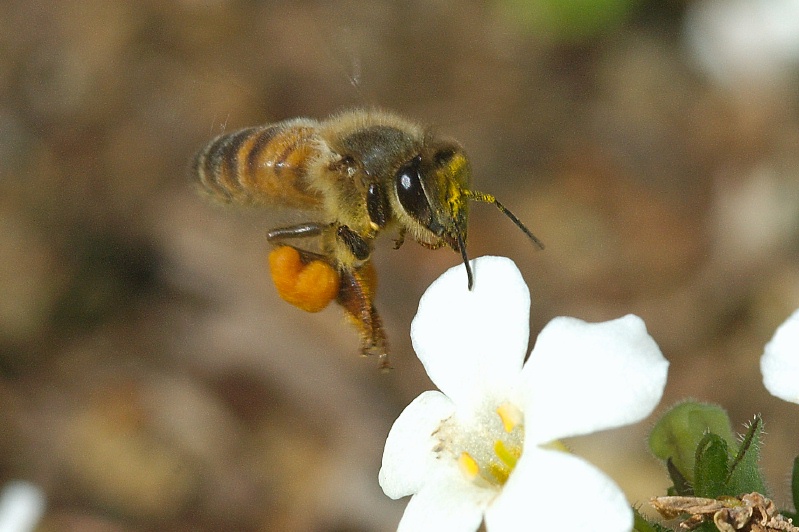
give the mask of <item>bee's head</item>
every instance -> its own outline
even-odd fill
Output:
[[[469,285],[471,289],[472,280],[465,249],[467,229],[469,189],[471,170],[467,156],[461,146],[451,141],[438,141],[425,146],[424,150],[399,168],[395,176],[396,197],[404,213],[411,223],[405,223],[412,231],[417,240],[432,247],[446,245],[462,255],[469,278]]]
[[[536,247],[543,249],[543,244],[516,216],[492,195],[470,189],[471,169],[467,156],[459,144],[451,141],[436,141],[426,146],[422,152],[401,166],[395,175],[396,198],[400,205],[402,213],[400,218],[405,227],[410,229],[416,240],[430,247],[439,247],[445,245],[460,253],[467,271],[468,287],[472,289],[473,279],[466,251],[468,204],[470,200],[493,204],[521,230]]]

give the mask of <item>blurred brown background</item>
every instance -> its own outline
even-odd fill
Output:
[[[396,252],[386,238],[374,256],[380,277],[379,303],[393,350],[393,373],[379,375],[375,361],[357,357],[357,338],[334,305],[319,315],[307,315],[278,300],[266,267],[268,221],[259,214],[211,206],[195,194],[187,178],[188,160],[209,139],[222,131],[299,116],[323,117],[348,106],[378,106],[397,111],[461,140],[472,158],[477,188],[495,193],[547,244],[539,253],[510,222],[489,206],[474,206],[469,231],[470,255],[498,254],[513,257],[531,287],[533,333],[559,314],[604,321],[631,312],[641,315],[672,365],[664,406],[686,396],[722,403],[740,428],[756,411],[766,415],[767,473],[779,501],[785,503],[789,466],[799,450],[796,434],[799,405],[782,404],[763,390],[757,360],[775,328],[799,303],[799,124],[796,65],[791,56],[771,70],[758,57],[701,55],[702,9],[715,3],[602,0],[583,4],[609,16],[543,15],[552,1],[269,2],[245,1],[23,1],[0,2],[0,482],[22,477],[44,488],[49,502],[41,530],[247,530],[379,531],[394,529],[406,502],[389,501],[376,484],[382,449],[390,424],[409,401],[431,385],[414,355],[407,332],[423,289],[460,257],[445,250],[431,252],[410,242]],[[669,481],[644,446],[648,423],[575,441],[572,445],[618,479],[633,503],[661,493]],[[755,68],[725,65],[743,57]]]

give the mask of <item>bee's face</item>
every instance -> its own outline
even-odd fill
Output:
[[[461,146],[451,142],[439,142],[431,145],[397,171],[394,184],[397,198],[405,214],[430,234],[426,236],[427,243],[435,247],[444,244],[456,251],[461,251],[462,244],[466,239],[466,229],[468,214],[468,200],[466,194],[472,176],[468,159]]]

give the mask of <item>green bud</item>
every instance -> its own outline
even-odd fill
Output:
[[[731,449],[737,449],[737,442],[731,428],[731,424],[726,412],[717,405],[688,401],[676,405],[657,422],[650,435],[649,444],[651,450],[655,456],[663,460],[671,460],[673,466],[677,468],[684,478],[690,482],[694,482],[695,463],[698,445],[706,433],[714,433],[723,439]]]

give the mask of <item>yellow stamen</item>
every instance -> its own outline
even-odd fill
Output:
[[[509,403],[504,403],[496,409],[496,411],[502,421],[504,429],[509,434],[516,426],[522,422],[523,418],[522,412],[515,406]]]
[[[509,477],[512,469],[506,467],[502,464],[491,462],[488,467],[489,472],[496,480],[499,485],[502,486],[505,484]]]
[[[503,464],[507,465],[510,470],[514,469],[521,454],[521,450],[516,447],[507,448],[502,440],[497,440],[494,445],[494,450],[496,455]]]
[[[471,480],[474,480],[479,474],[479,466],[477,462],[470,454],[466,452],[462,452],[458,460],[459,465],[461,470],[465,476]]]

